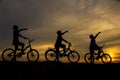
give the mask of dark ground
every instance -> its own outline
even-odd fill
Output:
[[[67,63],[51,62],[2,62],[1,60],[0,65],[0,71],[1,75],[0,75],[1,80],[66,80],[64,79],[71,80],[84,80],[88,79],[93,80],[109,80],[107,79],[114,80],[120,80],[120,65],[119,63],[111,64],[94,64],[78,63]]]

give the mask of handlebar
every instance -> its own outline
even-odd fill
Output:
[[[106,46],[105,45],[104,43],[102,47]]]
[[[29,43],[33,41],[33,39],[27,38],[27,39]]]
[[[106,45],[104,43],[100,48],[102,48]]]

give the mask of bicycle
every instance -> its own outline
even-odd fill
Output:
[[[99,53],[94,52],[92,56],[91,57],[91,53],[87,53],[84,55],[84,59],[86,63],[94,63],[96,59],[97,62],[100,58],[102,62],[102,63],[107,64],[107,63],[111,63],[112,62],[112,58],[108,53],[104,53],[103,48],[105,45],[104,45],[102,46],[101,47],[101,53],[99,58],[97,58],[98,54]]]
[[[38,61],[39,57],[39,53],[36,49],[32,49],[31,43],[33,40],[34,39],[29,40],[31,39],[27,38],[28,42],[28,44],[23,50],[23,53],[18,54],[20,53],[18,52],[22,50],[23,49],[19,49],[16,51],[14,50],[16,49],[10,48],[5,49],[2,53],[2,57],[3,61],[12,61],[12,60],[14,57],[19,58],[26,54],[27,54],[27,57],[28,61]],[[16,52],[16,56],[15,53],[15,51]],[[27,49],[28,49],[28,50],[27,51]]]
[[[66,49],[65,54],[62,53],[65,51],[61,50],[60,51],[59,55],[58,53],[58,58],[60,58],[67,57],[68,61],[72,63],[73,63],[77,62],[76,63],[80,60],[80,56],[78,52],[74,50],[71,49],[71,45],[69,44]],[[46,50],[45,55],[45,59],[48,61],[56,61],[57,60],[56,56],[56,52],[55,48],[48,48],[48,50]]]

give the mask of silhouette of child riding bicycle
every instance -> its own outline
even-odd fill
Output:
[[[12,44],[14,45],[14,49],[10,48],[5,49],[2,54],[2,57],[4,61],[10,61],[11,60],[16,61],[16,57],[18,57],[18,58],[23,56],[21,55],[24,55],[26,50],[29,49],[27,53],[27,59],[30,61],[37,61],[39,58],[39,52],[37,50],[33,49],[32,50],[31,42],[34,40],[30,40],[30,39],[25,37],[20,34],[21,31],[26,30],[28,29],[26,28],[20,29],[19,30],[17,25],[13,25],[13,43]],[[25,44],[19,41],[19,37],[21,37],[28,40],[28,44],[25,48]],[[19,51],[21,52],[18,52]]]
[[[94,60],[98,60],[101,59],[103,63],[111,63],[112,59],[110,55],[106,53],[104,53],[103,48],[105,45],[101,46],[98,46],[96,42],[96,40],[97,36],[102,32],[98,32],[94,37],[92,34],[88,37],[91,39],[89,49],[90,53],[86,53],[84,57],[85,62],[88,63],[94,63]],[[94,51],[98,50],[98,52],[97,53]]]
[[[56,48],[49,48],[45,53],[45,57],[47,61],[61,61],[58,59],[66,56],[67,56],[68,60],[71,62],[78,62],[80,58],[80,56],[78,52],[74,50],[71,50],[71,43],[66,40],[62,37],[64,34],[68,32],[68,31],[63,32],[59,30],[57,32],[57,39],[54,46]],[[61,42],[64,42],[69,44],[66,48],[66,45]]]

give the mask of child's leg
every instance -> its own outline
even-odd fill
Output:
[[[23,53],[24,45],[24,43],[20,42],[19,43],[19,44],[22,48],[21,53]]]

